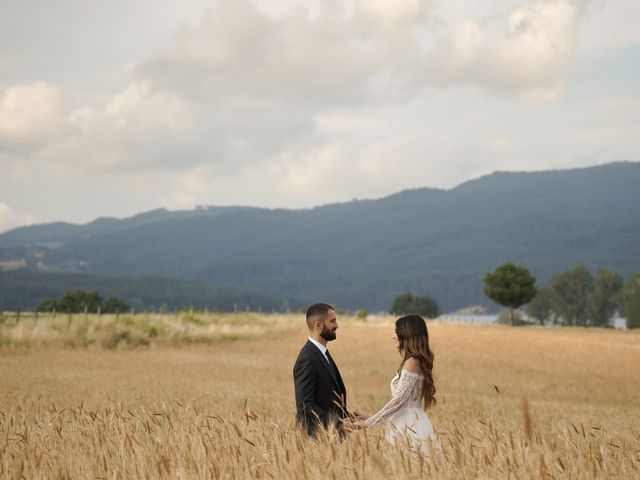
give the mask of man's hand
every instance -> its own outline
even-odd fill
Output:
[[[357,430],[362,427],[361,423],[357,420],[354,418],[349,417],[351,418],[346,418],[342,419],[342,423],[345,430],[349,432],[351,432]]]
[[[369,417],[365,415],[361,414],[357,412],[349,412],[349,418],[352,420],[356,421],[360,421],[362,422],[368,419]]]
[[[356,412],[352,412],[354,413],[349,413],[349,418],[342,419],[344,429],[350,432],[365,428],[365,422],[368,417],[361,415]]]

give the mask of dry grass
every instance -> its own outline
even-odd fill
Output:
[[[3,335],[11,340],[0,353],[0,478],[423,478],[640,478],[640,334],[631,331],[430,325],[432,345],[436,355],[435,370],[439,403],[429,414],[439,436],[443,452],[427,461],[404,449],[387,446],[377,431],[357,432],[340,441],[333,434],[311,441],[299,433],[292,422],[294,407],[291,369],[296,355],[306,337],[301,318],[252,315],[254,328],[234,326],[232,316],[221,317],[218,331],[206,323],[195,337],[208,340],[190,346],[182,337],[177,346],[170,343],[172,327],[149,339],[147,348],[108,350],[89,333],[87,348],[69,348],[74,344],[31,332],[25,325],[21,338],[31,346],[15,347],[15,331],[5,325]],[[331,348],[345,378],[351,408],[371,414],[389,398],[388,383],[399,362],[390,340],[391,323],[367,324],[345,319]],[[235,341],[221,341],[224,323]],[[152,317],[149,323],[177,321]]]
[[[22,314],[19,318],[14,314],[10,316],[5,314],[0,325],[0,347],[27,348],[49,346],[118,349],[127,349],[145,347],[152,345],[174,345],[200,343],[208,344],[217,342],[261,337],[269,333],[289,329],[295,324],[295,316],[289,315],[245,312],[234,314],[223,313],[183,312],[177,315],[169,314],[165,315],[145,314],[131,315],[59,314],[55,316],[48,315]]]

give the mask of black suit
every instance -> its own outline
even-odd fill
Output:
[[[341,429],[339,419],[347,417],[346,389],[337,366],[329,363],[321,351],[311,341],[307,341],[301,350],[296,361],[293,371],[298,422],[303,426],[309,435],[313,435],[319,423],[325,428],[332,424]]]

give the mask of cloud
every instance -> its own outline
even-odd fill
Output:
[[[88,173],[123,173],[151,168],[174,168],[182,165],[189,156],[190,145],[194,122],[190,105],[171,91],[155,89],[149,82],[136,81],[129,84],[120,92],[110,98],[100,107],[82,107],[66,113],[63,127],[57,137],[32,155],[33,160],[48,163],[60,163]]]
[[[59,89],[44,82],[37,82],[29,84],[13,86],[4,91],[0,98],[0,151],[37,147],[59,130],[61,122],[62,102],[62,95]]]
[[[62,162],[84,171],[119,174],[147,170],[185,170],[203,164],[222,176],[241,171],[248,166],[272,161],[283,153],[320,148],[328,137],[319,135],[335,112],[387,103],[399,105],[443,84],[476,84],[493,89],[521,92],[534,101],[558,99],[562,94],[562,79],[572,56],[578,7],[569,0],[554,2],[534,0],[512,10],[498,22],[498,28],[468,18],[447,28],[439,38],[428,2],[417,0],[330,0],[308,8],[296,1],[274,13],[266,6],[247,0],[221,0],[208,10],[197,27],[182,27],[172,46],[134,68],[135,79],[101,104],[62,111],[61,91],[43,82],[9,88],[3,96],[0,111],[0,145],[35,149],[32,159],[43,162]]]
[[[461,83],[474,83],[483,87],[519,92],[534,88],[548,88],[563,82],[569,72],[574,55],[578,20],[586,9],[583,2],[575,0],[532,0],[485,21],[469,16],[440,24],[430,16],[429,3],[417,0],[396,0],[326,1],[312,10],[294,7],[271,16],[250,0],[222,0],[206,13],[198,28],[183,28],[172,48],[139,66],[139,73],[180,93],[216,105],[227,100],[265,104],[265,98],[275,109],[293,103],[309,108],[327,108],[378,101],[403,101],[430,86]]]
[[[256,4],[247,0],[223,0],[207,12],[197,28],[182,29],[173,48],[139,66],[140,73],[185,95],[194,96],[213,105],[224,105],[228,102],[255,103],[276,108],[293,103],[315,108],[358,103],[375,93],[372,86],[383,73],[397,80],[404,76],[408,65],[403,65],[419,52],[418,45],[409,27],[424,18],[423,2],[411,0],[356,2],[327,1],[314,16],[304,8],[289,10],[286,14],[275,17],[261,11]]]
[[[189,133],[191,148],[180,164],[187,168],[195,163],[213,165],[218,175],[240,172],[247,166],[272,161],[282,153],[320,147],[317,119],[330,117],[337,110],[361,108],[382,103],[402,104],[411,100],[426,90],[449,84],[473,83],[489,88],[524,94],[535,101],[557,99],[562,93],[561,84],[572,56],[575,31],[576,6],[568,1],[554,4],[543,1],[533,1],[511,11],[500,23],[501,30],[487,28],[470,19],[455,25],[437,41],[428,2],[414,0],[382,1],[326,1],[307,8],[295,2],[287,9],[279,8],[276,13],[249,0],[222,0],[206,12],[198,26],[181,29],[173,45],[136,68],[136,74],[158,94],[168,91],[193,107],[194,127]],[[130,161],[124,156],[115,165]]]
[[[440,40],[432,64],[435,80],[442,84],[470,83],[491,89],[518,92],[529,94],[533,91],[536,97],[550,99],[558,98],[557,94],[544,94],[545,91],[555,93],[569,76],[574,58],[578,20],[581,10],[578,3],[570,0],[555,1],[539,0],[525,3],[509,12],[506,16],[494,19],[492,23],[498,23],[494,28],[489,28],[472,19],[464,19],[452,27]]]
[[[35,215],[28,213],[21,213],[14,211],[7,203],[0,202],[0,233],[17,227],[35,223],[39,220]]]

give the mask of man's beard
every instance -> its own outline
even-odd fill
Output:
[[[331,341],[336,339],[336,335],[335,330],[333,331],[329,329],[325,326],[323,324],[322,332],[321,330],[320,336],[327,341]]]

